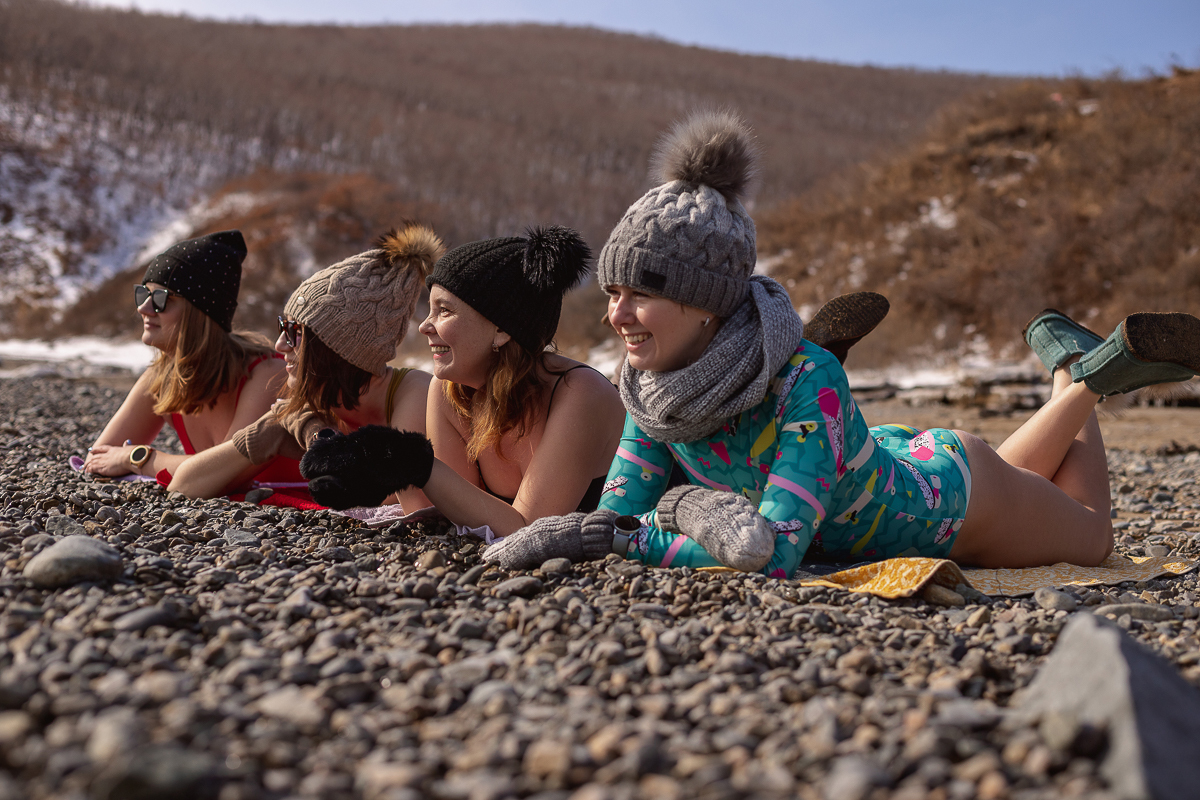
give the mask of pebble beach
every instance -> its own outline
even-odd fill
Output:
[[[0,800],[56,798],[363,798],[367,800],[450,800],[650,798],[943,798],[947,800],[1128,796],[1112,779],[1118,732],[1064,713],[1020,713],[1022,693],[1044,669],[1065,626],[1092,615],[1150,652],[1194,694],[1200,682],[1196,572],[1112,586],[1047,588],[1028,598],[989,597],[968,590],[895,601],[743,574],[651,569],[616,558],[575,566],[559,558],[531,572],[508,574],[481,562],[482,544],[437,519],[373,529],[345,516],[223,500],[191,501],[151,483],[101,482],[70,470],[66,458],[87,448],[124,397],[101,382],[48,377],[0,383]],[[1112,450],[1110,459],[1118,553],[1200,559],[1200,452],[1183,447],[1152,452]]]

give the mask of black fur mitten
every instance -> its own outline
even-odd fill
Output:
[[[423,434],[401,431],[385,426],[369,425],[346,435],[327,429],[322,431],[311,443],[300,464],[301,473],[309,482],[310,491],[316,501],[337,510],[361,506],[378,506],[390,493],[412,487],[423,488],[430,476],[434,460],[432,444]]]

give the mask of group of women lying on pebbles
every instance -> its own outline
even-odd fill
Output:
[[[612,552],[656,566],[726,566],[788,578],[807,556],[860,561],[919,555],[990,567],[1101,563],[1113,549],[1108,469],[1094,407],[1103,396],[1192,377],[1200,370],[1200,319],[1181,313],[1131,314],[1105,339],[1052,309],[1033,317],[1023,335],[1053,376],[1053,398],[996,450],[966,431],[885,425],[868,428],[852,396],[842,366],[847,348],[876,325],[888,309],[885,299],[869,293],[839,297],[805,326],[779,283],[755,273],[755,226],[741,200],[755,169],[756,146],[748,128],[733,114],[705,111],[675,126],[656,153],[658,184],[630,206],[599,254],[596,274],[608,298],[608,321],[625,343],[625,358],[616,387],[591,368],[551,351],[564,293],[587,272],[590,250],[577,233],[562,227],[531,228],[525,236],[470,242],[447,252],[430,228],[411,223],[384,236],[375,248],[319,271],[296,288],[282,312],[274,353],[263,336],[230,332],[246,245],[235,230],[176,244],[152,261],[135,293],[145,342],[161,351],[90,450],[84,469],[101,475],[150,474],[190,497],[214,497],[257,480],[306,480],[316,502],[338,509],[398,502],[407,512],[433,505],[459,528],[480,531],[490,542],[485,559],[511,569],[536,567],[548,559],[599,560]],[[389,367],[424,285],[431,310],[418,329],[429,341],[434,373]],[[187,455],[170,455],[148,446],[169,418]]]

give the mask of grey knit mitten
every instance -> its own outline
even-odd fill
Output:
[[[750,572],[762,569],[770,560],[774,552],[776,533],[750,500],[742,495],[691,485],[684,485],[667,490],[656,506],[658,525],[664,530],[691,538],[721,563],[738,570]]]
[[[613,550],[615,511],[600,509],[589,513],[577,512],[565,515],[541,518],[489,546],[482,557],[486,561],[509,570],[535,569],[551,558],[566,558],[575,563],[602,559]]]

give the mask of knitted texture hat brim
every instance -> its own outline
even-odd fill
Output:
[[[248,251],[241,231],[229,230],[214,233],[177,243],[153,259],[147,267],[142,283],[158,283],[185,299],[228,332],[232,330],[232,319],[236,309],[241,276],[241,265]]]
[[[411,225],[403,230],[389,233],[380,241],[383,246],[351,257],[318,272],[303,282],[290,297],[284,309],[285,316],[311,329],[322,342],[347,362],[375,375],[382,375],[407,331],[421,288],[425,273],[445,249],[440,240],[427,226]]]

